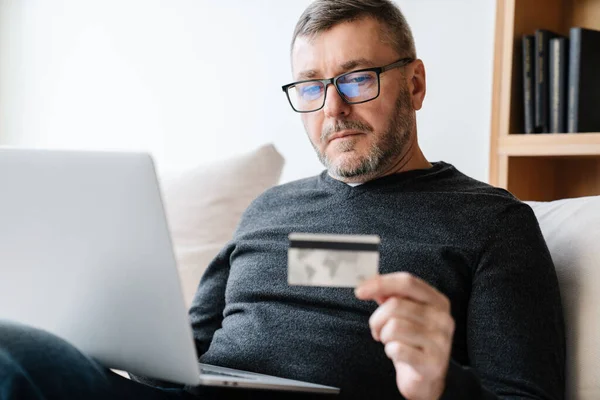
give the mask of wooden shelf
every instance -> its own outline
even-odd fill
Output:
[[[600,156],[600,133],[573,133],[569,134],[512,134],[499,137],[498,150],[498,154],[509,156]]]
[[[546,134],[517,134],[524,129],[522,39],[524,34],[533,34],[536,29],[547,29],[568,36],[570,26],[579,26],[600,31],[600,0],[497,0],[495,40],[494,73],[492,96],[492,114],[490,144],[490,183],[508,190],[521,200],[549,201],[563,198],[600,195],[600,133]]]

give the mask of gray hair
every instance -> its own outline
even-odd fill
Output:
[[[301,16],[296,25],[291,44],[291,50],[298,36],[304,36],[313,37],[341,23],[354,21],[367,17],[373,18],[384,25],[383,39],[394,47],[401,57],[416,58],[416,49],[411,29],[404,16],[396,4],[389,0],[314,0],[307,8]]]

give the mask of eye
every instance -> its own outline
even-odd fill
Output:
[[[316,84],[309,84],[303,86],[299,88],[300,93],[303,98],[308,100],[313,99],[315,99],[321,96],[322,89],[322,85]]]
[[[357,76],[352,78],[350,82],[353,83],[362,83],[371,79],[371,77],[367,75],[362,75],[364,76]]]
[[[374,79],[374,77],[372,73],[358,73],[354,74],[350,74],[345,76],[341,79],[341,83],[348,84],[355,84],[362,85],[371,83]]]

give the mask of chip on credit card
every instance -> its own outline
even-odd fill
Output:
[[[288,284],[293,285],[340,287],[355,287],[364,281],[378,274],[379,266],[379,253],[380,237],[376,235],[351,235],[329,234],[299,233],[291,233],[289,237],[288,260]]]

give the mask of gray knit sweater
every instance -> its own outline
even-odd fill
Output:
[[[325,172],[321,175],[272,188],[255,200],[244,214],[233,238],[210,265],[202,278],[190,312],[197,350],[202,362],[339,387],[344,399],[403,399],[396,385],[394,365],[385,355],[383,345],[371,338],[368,319],[378,305],[356,299],[352,289],[287,286],[287,235],[292,232],[376,234],[381,237],[380,273],[407,271],[425,280],[449,297],[456,326],[444,399],[562,399],[564,395],[565,342],[562,309],[556,274],[547,248],[532,210],[505,191],[467,177],[447,163],[439,162],[429,169],[406,172],[385,177],[352,187],[332,178]]]

